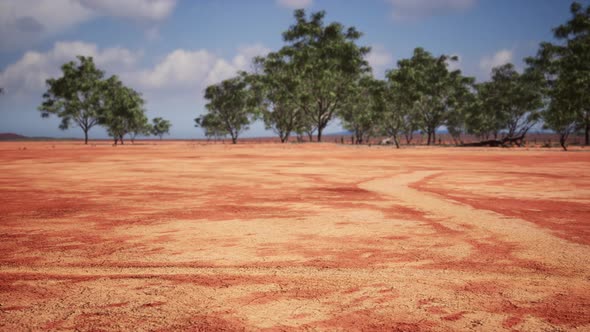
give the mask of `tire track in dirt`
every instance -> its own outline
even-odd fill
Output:
[[[590,251],[588,247],[580,244],[573,243],[555,236],[545,229],[520,219],[507,217],[491,211],[476,209],[468,205],[442,198],[438,195],[413,189],[410,185],[432,175],[441,173],[437,171],[417,171],[406,175],[368,181],[360,184],[360,188],[373,191],[395,197],[399,201],[426,214],[437,218],[446,227],[463,231],[462,239],[484,255],[496,250],[498,260],[506,259],[511,255],[515,258],[539,262],[542,266],[525,266],[535,269],[544,268],[558,268],[572,275],[578,275],[587,273],[587,268],[590,264]],[[506,246],[511,246],[512,250],[501,250]],[[452,267],[454,262],[450,262],[448,267]],[[480,239],[487,239],[483,243]]]

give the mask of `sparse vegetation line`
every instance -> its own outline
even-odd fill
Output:
[[[294,12],[295,23],[282,33],[284,46],[264,57],[255,57],[253,73],[239,72],[237,76],[207,87],[205,93],[207,113],[195,118],[195,126],[202,128],[207,137],[223,138],[229,135],[234,145],[254,121],[262,119],[267,129],[272,129],[285,144],[294,132],[299,142],[307,135],[309,141],[322,141],[326,127],[336,118],[353,134],[352,144],[369,143],[371,137],[390,137],[381,142],[400,147],[402,136],[409,145],[417,131],[426,136],[426,145],[437,144],[437,131],[445,126],[457,146],[492,146],[523,145],[529,130],[539,125],[558,134],[560,145],[567,151],[568,136],[583,132],[585,146],[590,144],[590,8],[575,2],[570,6],[571,19],[554,29],[555,43],[542,42],[536,56],[525,58],[526,67],[521,73],[510,63],[492,69],[491,81],[481,83],[457,70],[451,70],[450,65],[458,57],[443,54],[435,55],[418,46],[410,59],[398,60],[397,67],[388,71],[384,80],[374,78],[366,58],[371,48],[356,44],[363,34],[354,27],[347,27],[337,22],[326,23],[324,10],[307,15],[303,8]],[[95,66],[92,57],[78,56],[77,60],[62,65],[62,77],[47,79],[48,90],[39,109],[43,118],[54,114],[61,119],[60,129],[67,129],[74,125],[82,129],[87,144],[90,130],[96,126],[104,126],[116,145],[129,135],[132,141],[138,136],[152,134],[161,138],[170,132],[171,123],[157,116],[150,125],[144,109],[144,102],[140,93],[124,85],[116,75],[104,80],[104,72]],[[464,135],[475,135],[480,142],[464,143]]]

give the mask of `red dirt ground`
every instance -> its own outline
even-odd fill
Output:
[[[152,142],[114,147],[103,141],[84,146],[77,142],[26,142],[0,142],[0,330],[102,330],[209,331],[213,330],[280,331],[308,330],[435,331],[581,331],[590,329],[590,150],[579,149],[566,153],[553,149],[473,149],[416,147],[397,150],[388,147],[344,146],[329,144],[203,144],[192,142]]]

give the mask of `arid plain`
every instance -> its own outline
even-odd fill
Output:
[[[590,149],[562,152],[557,149],[495,149],[355,147],[330,144],[204,144],[197,142],[152,142],[114,147],[104,141],[85,146],[77,142],[0,142],[0,331],[40,330],[231,330],[251,330],[490,331],[590,331]]]

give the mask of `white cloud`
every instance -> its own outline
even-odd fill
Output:
[[[143,70],[136,73],[128,73],[127,75],[134,83],[142,86],[148,88],[156,89],[164,87],[176,87],[194,83],[204,80],[215,64],[217,60],[215,55],[206,50],[190,51],[179,49],[170,53],[160,62],[152,68]]]
[[[231,59],[225,59],[206,49],[194,50],[177,49],[169,53],[153,66],[145,68],[139,67],[139,60],[143,57],[142,53],[119,47],[105,48],[101,49],[95,44],[76,41],[71,42],[56,42],[51,50],[44,52],[28,51],[16,62],[7,66],[4,71],[0,71],[0,85],[13,93],[23,95],[38,95],[46,89],[45,80],[50,77],[58,77],[62,74],[60,68],[63,63],[74,60],[77,55],[92,56],[98,68],[105,70],[107,75],[118,74],[124,82],[141,91],[153,92],[158,91],[182,90],[201,91],[205,87],[236,75],[239,70],[249,70],[254,56],[267,54],[270,50],[260,44],[245,45],[238,48],[236,53]]]
[[[393,57],[390,52],[389,52],[381,45],[372,45],[370,53],[366,55],[366,59],[369,63],[373,70],[373,73],[377,75],[382,75],[386,69],[389,69],[393,64]]]
[[[489,75],[494,67],[497,67],[513,61],[513,53],[511,50],[503,49],[490,56],[484,56],[480,61],[480,69],[487,75]]]
[[[45,80],[50,77],[58,77],[61,73],[60,68],[63,63],[74,60],[77,55],[92,56],[98,67],[113,72],[119,72],[128,70],[136,65],[141,56],[141,52],[134,52],[124,48],[115,47],[100,50],[96,45],[83,42],[76,41],[72,42],[56,42],[51,50],[43,53],[34,51],[28,51],[16,62],[6,67],[4,71],[0,72],[0,85],[17,94],[38,93],[45,89]]]
[[[410,20],[436,15],[457,11],[465,10],[471,8],[476,2],[476,0],[386,0],[392,7],[392,14],[394,19],[399,21]]]
[[[313,2],[313,0],[277,0],[277,4],[283,7],[291,9],[295,9],[306,8],[310,6]]]
[[[159,40],[160,38],[160,31],[158,27],[157,26],[153,26],[145,31],[145,36],[147,40],[152,41]]]
[[[126,77],[135,85],[148,89],[170,89],[179,88],[202,89],[208,85],[214,84],[233,76],[240,70],[248,70],[252,60],[255,56],[267,54],[270,50],[260,44],[252,44],[239,47],[235,56],[230,60],[226,60],[207,50],[188,50],[178,49],[170,53],[152,68],[142,70],[136,73],[129,73]]]
[[[79,2],[67,0],[51,0],[49,1],[23,0],[17,1],[4,1],[0,2],[0,38],[2,41],[0,44],[0,49],[14,49],[24,47],[36,42],[48,36],[52,35],[88,20],[94,17],[94,13],[89,9],[81,5]]]
[[[176,0],[100,0],[78,0],[85,7],[104,15],[127,18],[159,21],[164,19],[170,15],[176,5]]]
[[[0,1],[0,50],[7,50],[22,49],[75,26],[101,16],[111,16],[154,23],[162,20],[170,15],[176,4],[176,0],[47,0],[15,0],[11,1]]]
[[[238,46],[238,54],[234,57],[232,61],[233,65],[242,70],[248,70],[252,64],[252,59],[258,56],[264,56],[268,54],[271,50],[263,45],[259,43],[255,44]]]

